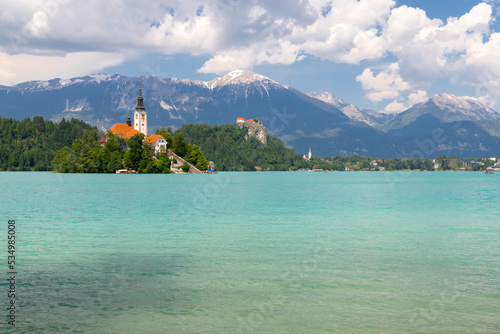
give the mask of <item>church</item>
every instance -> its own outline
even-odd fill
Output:
[[[125,124],[121,123],[117,123],[111,127],[109,131],[113,134],[117,135],[126,140],[134,136],[134,135],[142,133],[145,137],[147,143],[152,144],[156,153],[162,149],[166,151],[167,141],[163,136],[159,135],[152,135],[148,136],[148,130],[147,113],[144,104],[144,100],[142,94],[142,86],[139,90],[139,95],[137,99],[137,105],[134,112],[134,123],[132,127],[132,122],[129,116]]]

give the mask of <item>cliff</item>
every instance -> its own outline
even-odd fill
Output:
[[[242,128],[248,128],[248,131],[246,137],[245,135],[245,139],[248,139],[250,137],[254,137],[258,139],[259,141],[265,145],[267,145],[267,132],[266,128],[262,125],[262,122],[255,120],[241,121],[241,119],[238,119],[236,125],[237,127]]]

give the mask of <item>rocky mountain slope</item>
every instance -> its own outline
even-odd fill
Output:
[[[386,122],[394,118],[394,114],[389,114],[376,112],[372,110],[365,109],[361,109],[356,106],[352,104],[347,103],[333,94],[329,92],[324,92],[320,93],[316,92],[311,92],[307,94],[307,95],[320,100],[333,106],[337,108],[343,112],[347,116],[352,119],[356,121],[363,122],[371,126],[376,128],[380,126]]]
[[[446,93],[441,95],[436,95],[426,101],[415,105],[403,112],[396,115],[393,119],[386,122],[383,126],[384,131],[391,132],[389,131],[403,128],[411,124],[424,115],[430,115],[444,123],[448,123],[458,121],[473,121],[496,120],[500,120],[500,113],[493,110],[481,102],[477,99],[469,97],[460,97]]]

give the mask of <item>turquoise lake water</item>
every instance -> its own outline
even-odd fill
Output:
[[[300,172],[220,173],[216,175],[91,175],[0,172],[0,199],[2,222],[2,276],[7,277],[7,220],[16,219],[16,328],[12,331],[6,320],[8,282],[0,284],[3,311],[0,332],[25,333],[440,333],[500,333],[500,172],[493,175],[468,172],[338,172],[324,173]]]

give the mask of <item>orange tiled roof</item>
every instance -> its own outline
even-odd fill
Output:
[[[142,133],[137,130],[133,129],[132,129],[127,132],[127,133],[122,136],[122,138],[127,139],[131,138],[132,137],[137,134],[138,134]]]
[[[129,131],[133,129],[133,126],[126,124],[116,123],[110,130],[113,134],[122,136],[128,133]]]
[[[116,123],[109,131],[114,134],[120,136],[124,139],[128,139],[134,136],[135,135],[140,133],[139,131],[134,129],[131,125],[129,126],[128,124]]]
[[[238,117],[237,120],[240,120],[245,121],[245,119],[240,117]]]
[[[160,139],[166,139],[163,136],[159,135],[152,135],[148,137],[147,136],[146,142],[149,143],[155,143]]]

